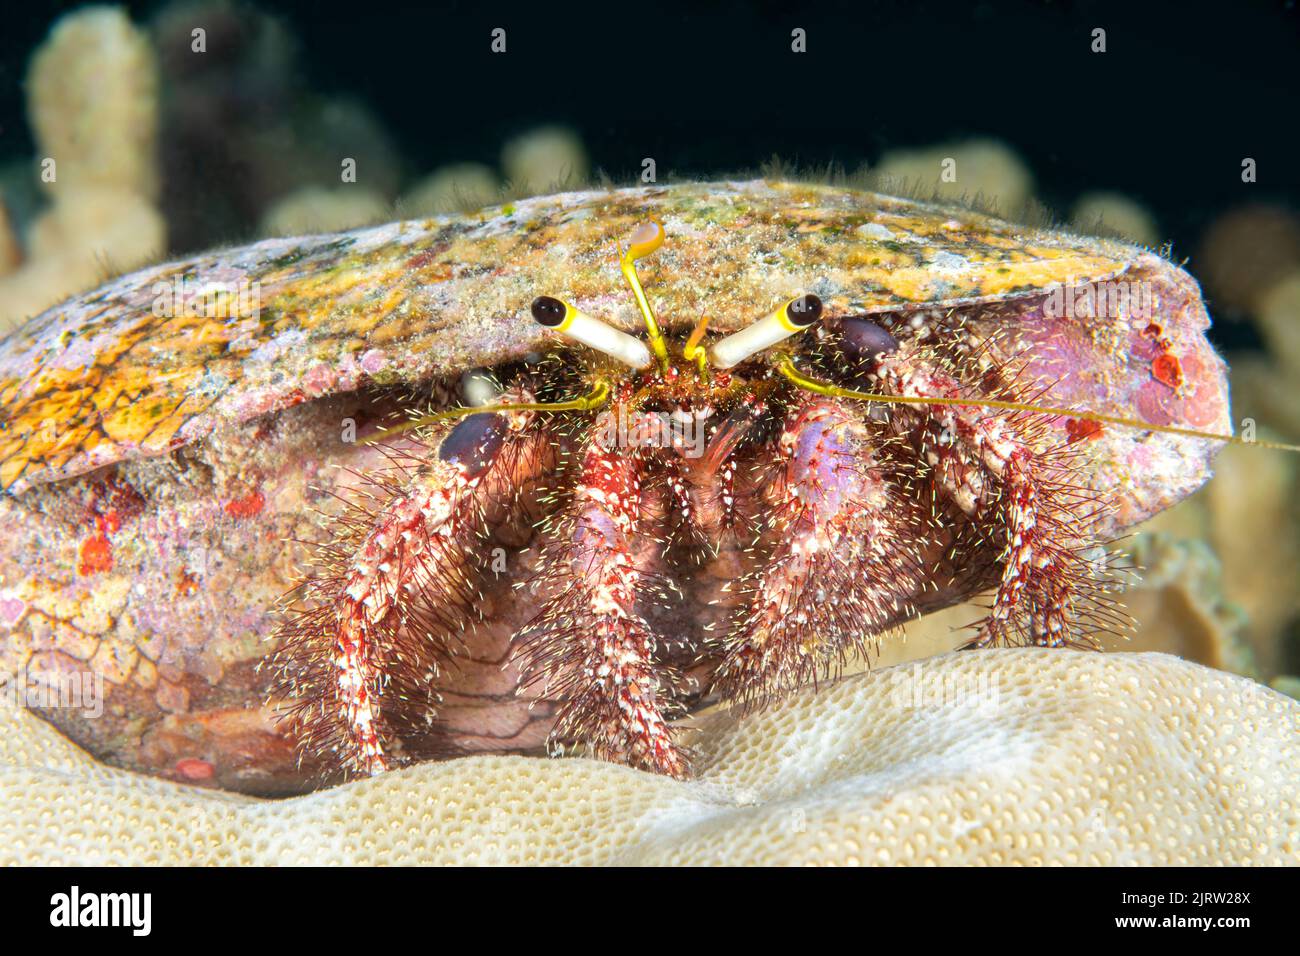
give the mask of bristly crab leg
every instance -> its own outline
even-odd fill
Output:
[[[1125,623],[1104,596],[1114,588],[1103,579],[1104,563],[1088,553],[1097,537],[1089,531],[1104,514],[1105,503],[1082,491],[1073,451],[1066,443],[1039,453],[1048,420],[1045,416],[959,405],[902,406],[894,421],[921,420],[922,454],[934,469],[938,489],[984,531],[991,531],[1004,542],[999,556],[1000,578],[989,612],[970,645],[1094,646],[1097,630],[1125,630]],[[920,358],[909,345],[880,358],[874,372],[883,389],[908,398],[963,397],[969,392],[938,363]],[[1085,637],[1078,624],[1086,617],[1095,626]],[[1014,395],[1014,380],[1006,388]]]
[[[484,532],[484,494],[494,486],[518,487],[520,470],[542,466],[537,434],[529,430],[530,412],[514,414],[484,413],[465,418],[443,440],[436,455],[394,454],[395,474],[369,476],[372,498],[384,502],[376,513],[358,503],[336,525],[340,537],[319,552],[322,572],[305,583],[301,596],[316,599],[282,625],[281,683],[299,699],[290,714],[303,723],[303,746],[313,750],[337,749],[346,767],[365,774],[381,773],[393,764],[386,747],[381,700],[387,682],[385,668],[431,669],[473,618],[477,576],[471,565],[472,541]],[[314,693],[302,693],[301,683],[313,684]]]
[[[790,410],[777,446],[779,469],[768,493],[774,513],[775,550],[748,587],[752,600],[725,640],[723,660],[713,681],[723,697],[753,708],[825,673],[834,673],[852,653],[867,654],[870,639],[910,612],[899,596],[917,591],[922,571],[911,545],[923,523],[916,508],[886,478],[873,453],[869,427],[857,408],[835,399],[810,396]]]
[[[594,436],[583,454],[581,475],[569,513],[551,529],[554,535],[538,584],[549,596],[538,614],[521,630],[519,652],[525,676],[523,685],[540,684],[544,694],[562,701],[552,739],[587,743],[597,757],[682,778],[687,771],[685,756],[674,742],[668,721],[677,678],[672,670],[656,659],[657,639],[635,605],[653,591],[658,577],[651,568],[660,547],[641,527],[643,458],[631,450],[610,446]],[[610,434],[612,409],[597,418],[592,435]]]

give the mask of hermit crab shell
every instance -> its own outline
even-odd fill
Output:
[[[1017,226],[975,213],[831,186],[755,180],[592,191],[535,198],[466,215],[397,223],[340,234],[264,241],[145,269],[48,310],[0,342],[0,519],[0,682],[31,670],[89,672],[104,679],[106,711],[97,721],[42,707],[53,721],[100,756],[140,769],[262,793],[299,789],[301,774],[263,702],[267,681],[260,671],[277,599],[294,579],[287,539],[311,537],[312,486],[329,485],[330,464],[363,469],[365,451],[338,443],[338,429],[375,390],[457,380],[466,370],[525,359],[556,343],[528,314],[533,297],[553,294],[636,335],[644,328],[617,270],[617,246],[647,218],[662,223],[668,242],[640,270],[664,329],[677,333],[707,314],[716,333],[739,329],[801,292],[816,293],[829,320],[865,314],[943,336],[959,313],[963,335],[986,338],[993,356],[1020,360],[1057,406],[1218,433],[1230,431],[1225,368],[1204,337],[1209,321],[1194,280],[1158,255],[1128,245]],[[1216,442],[1107,425],[1078,433],[1091,443],[1090,485],[1114,504],[1108,529],[1116,532],[1179,500],[1206,480]],[[502,702],[502,718],[487,729],[467,720],[464,747],[524,748],[536,744],[545,709],[513,712]],[[1137,296],[1114,309],[1076,308],[1075,292],[1121,282]],[[504,695],[496,660],[474,693]],[[1078,423],[1060,418],[1062,435]]]
[[[829,315],[944,309],[1009,300],[1116,279],[1151,283],[1166,349],[1153,349],[1146,321],[1119,314],[1100,321],[1047,320],[1018,331],[1011,346],[1044,349],[1043,367],[1056,366],[1062,378],[1055,395],[1087,409],[1203,428],[1228,424],[1224,367],[1201,334],[1210,325],[1194,281],[1160,257],[1122,244],[1018,227],[980,215],[845,189],[759,181],[574,193],[533,199],[467,216],[403,222],[338,235],[270,240],[137,272],[45,312],[0,345],[0,486],[12,492],[139,455],[158,455],[209,435],[218,426],[364,385],[424,380],[519,358],[546,345],[546,333],[530,319],[527,304],[541,292],[565,296],[579,308],[636,332],[642,323],[614,267],[618,245],[647,217],[662,222],[670,241],[646,269],[656,307],[670,329],[709,314],[714,331],[733,331],[804,290],[820,295]],[[1181,375],[1152,377],[1156,354],[1176,356]],[[1144,502],[1122,516],[1137,520],[1166,503],[1143,495]],[[1204,477],[1187,468],[1170,492],[1178,496]],[[1183,443],[1188,456],[1207,462],[1211,448]],[[238,314],[243,295],[258,301],[251,315]],[[228,289],[227,309],[209,292]]]

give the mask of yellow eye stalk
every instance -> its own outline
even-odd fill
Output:
[[[534,300],[531,307],[533,318],[541,325],[553,329],[571,339],[610,356],[635,369],[643,369],[651,364],[651,353],[642,341],[576,309],[567,303],[551,296],[543,296]]]
[[[709,350],[709,356],[719,369],[729,369],[780,342],[811,327],[821,317],[822,303],[816,295],[806,294],[790,301],[766,317],[740,331],[726,337],[713,344]]]

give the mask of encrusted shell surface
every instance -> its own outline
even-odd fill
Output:
[[[1143,268],[1193,306],[1181,322],[1165,322],[1193,355],[1183,396],[1163,396],[1166,418],[1210,421],[1224,417],[1222,367],[1199,334],[1207,323],[1194,282],[1158,257],[1123,244],[1019,227],[976,214],[830,186],[752,181],[581,192],[536,198],[471,215],[402,222],[335,235],[270,240],[135,272],[38,316],[0,344],[0,486],[14,492],[133,456],[156,455],[207,436],[218,426],[372,382],[411,381],[519,357],[542,345],[546,334],[529,319],[527,305],[540,292],[566,296],[580,308],[634,330],[640,322],[614,265],[617,245],[647,217],[662,221],[670,241],[645,267],[645,280],[667,327],[686,325],[707,312],[718,332],[739,328],[801,290],[819,294],[833,315],[925,306],[937,309],[1035,294],[1051,286],[1098,282]],[[217,285],[246,290],[254,307],[209,317],[184,307]],[[1121,410],[1135,407],[1109,370],[1125,359],[1123,343],[1106,342],[1092,365],[1109,376],[1098,398]]]

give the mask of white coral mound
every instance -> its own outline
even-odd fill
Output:
[[[698,736],[699,778],[686,784],[588,760],[479,757],[421,766],[298,798],[272,802],[179,786],[99,766],[43,723],[6,703],[0,706],[0,863],[993,863],[1139,864],[1300,863],[1300,704],[1257,683],[1163,655],[1000,650],[955,654],[857,675],[738,723],[724,714],[703,720]]]

